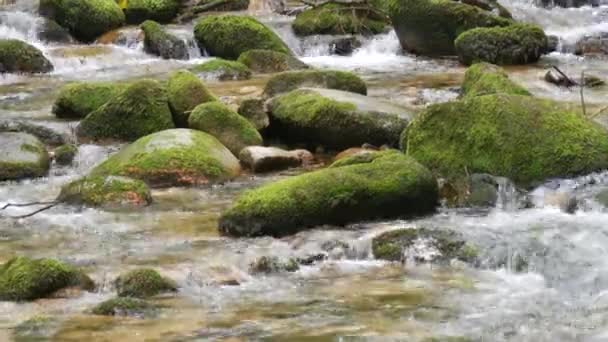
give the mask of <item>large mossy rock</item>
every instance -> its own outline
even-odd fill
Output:
[[[292,70],[308,69],[310,67],[295,57],[291,55],[275,51],[254,49],[245,52],[239,56],[238,61],[246,66],[253,71],[261,73],[274,73]]]
[[[579,113],[566,110],[563,105],[549,100],[538,99],[528,96],[505,94],[494,94],[463,98],[463,100],[430,106],[413,121],[404,132],[402,144],[409,155],[436,172],[449,179],[460,179],[467,173],[486,173],[509,178],[522,187],[531,187],[551,177],[567,177],[594,172],[608,167],[608,133],[600,126],[586,119]]]
[[[538,26],[527,24],[515,24],[505,27],[478,28],[467,31],[458,36],[455,42],[455,47],[460,60],[463,64],[468,65],[478,62],[487,62],[500,65],[518,65],[534,63],[538,61],[540,57],[547,49],[548,41],[544,31]]]
[[[263,141],[261,135],[253,125],[249,121],[220,102],[216,101],[203,104],[196,107],[192,112],[189,118],[189,127],[198,130],[205,132],[215,137],[237,157],[242,149],[249,146],[261,145]]]
[[[150,190],[146,184],[142,181],[119,176],[112,176],[100,177],[86,177],[69,183],[63,186],[57,200],[64,203],[75,205],[83,205],[95,207],[137,207],[149,205],[152,201]]]
[[[456,54],[454,42],[459,35],[468,30],[479,27],[507,26],[513,24],[512,20],[502,18],[480,8],[451,0],[389,0],[389,13],[397,35],[403,48],[412,53],[429,56],[444,56]]]
[[[185,42],[177,37],[166,32],[160,24],[151,20],[147,20],[140,25],[141,28],[145,35],[144,42],[144,50],[148,53],[159,56],[164,59],[178,59],[183,60],[188,59],[189,56],[187,47]]]
[[[163,277],[155,270],[143,268],[145,269],[137,269],[119,276],[114,283],[117,290],[118,296],[122,297],[143,298],[151,297],[166,292],[177,292],[177,286],[173,280]]]
[[[309,88],[303,88],[273,98],[269,105],[271,116],[271,134],[291,143],[306,143],[314,147],[316,143],[331,149],[343,149],[367,143],[380,146],[385,144],[397,146],[401,133],[413,115],[398,106],[358,94],[329,89]]]
[[[249,50],[256,49],[262,49],[275,51],[290,54],[291,52],[287,46],[273,31],[252,17],[229,15],[213,15],[202,18],[196,25],[194,31],[195,37],[200,47],[213,56],[235,60],[243,53]]]
[[[165,88],[157,81],[151,80],[141,80],[130,85],[116,96],[82,120],[77,129],[78,136],[95,140],[104,139],[114,139],[131,141],[152,133],[175,127],[172,117]]]
[[[92,280],[82,272],[71,266],[52,259],[31,259],[24,257],[15,257],[0,267],[0,301],[16,301],[33,300],[47,297],[60,290],[69,287],[79,287],[85,290],[92,290],[95,286]]]
[[[139,24],[147,20],[151,20],[163,23],[168,23],[176,17],[179,10],[179,0],[127,0],[124,10],[127,23],[132,24]]]
[[[509,79],[509,78],[505,70],[495,65],[486,63],[477,63],[467,69],[462,86],[462,95],[470,97],[484,95],[501,93],[527,96],[531,96],[531,93],[526,89]]]
[[[26,133],[8,132],[0,133],[0,181],[7,180],[15,180],[33,177],[41,177],[47,174],[50,166],[49,156],[43,144],[34,136]]]
[[[0,39],[0,73],[46,73],[51,72],[54,68],[50,61],[35,47],[22,41],[13,39]]]
[[[64,119],[80,119],[84,118],[90,113],[96,110],[110,100],[116,97],[121,91],[125,89],[124,85],[117,84],[106,82],[77,82],[62,87],[54,103],[52,110],[56,117]]]
[[[201,77],[207,80],[233,81],[240,80],[246,80],[251,78],[252,74],[251,70],[247,66],[240,62],[221,59],[218,58],[201,64],[194,67],[192,71]]]
[[[169,77],[167,89],[169,104],[176,127],[188,127],[188,119],[192,110],[200,104],[217,100],[214,96],[201,81],[197,76],[185,70],[181,70],[173,73]]]
[[[214,137],[199,131],[187,129],[172,129],[149,135],[139,139],[105,161],[91,171],[91,176],[119,175],[142,180],[152,187],[161,187],[185,185],[202,185],[230,180],[240,174],[240,166],[236,157]]]
[[[437,183],[430,171],[411,158],[397,152],[387,154],[368,163],[325,169],[297,176],[266,185],[254,190],[247,192],[237,199],[233,207],[224,213],[220,220],[220,231],[224,234],[235,236],[256,236],[263,235],[282,236],[295,233],[308,228],[321,225],[342,225],[367,220],[425,214],[433,211],[437,202]]]
[[[384,31],[386,26],[385,17],[380,14],[372,8],[361,3],[351,4],[326,3],[326,4],[300,12],[293,23],[292,27],[296,35],[303,36],[327,34],[332,35],[358,34],[369,35],[378,34]]]
[[[68,29],[75,38],[84,42],[92,42],[99,36],[123,25],[125,21],[125,15],[121,9],[114,0],[41,0],[39,10],[42,15],[54,20],[60,25]]]
[[[264,95],[268,97],[272,97],[278,94],[289,92],[298,88],[307,87],[333,89],[356,93],[363,95],[367,95],[367,85],[360,77],[353,73],[344,71],[326,70],[303,70],[299,71],[291,71],[283,72],[273,76],[267,83],[264,90]]]

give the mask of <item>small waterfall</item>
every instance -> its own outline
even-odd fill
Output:
[[[37,39],[39,28],[43,21],[43,19],[27,12],[21,11],[0,11],[0,37],[4,38],[17,39],[25,41],[31,44],[35,44],[39,41]]]

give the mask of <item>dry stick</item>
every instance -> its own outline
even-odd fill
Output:
[[[580,95],[580,96],[583,114],[583,116],[587,117],[586,110],[586,106],[584,96],[584,69],[581,73]]]
[[[35,211],[28,214],[23,215],[19,216],[7,216],[10,218],[17,219],[21,219],[31,217],[41,212],[45,211],[54,207],[60,203],[61,202],[56,202],[54,203],[49,205]]]
[[[10,207],[24,207],[40,205],[45,205],[54,204],[58,202],[56,201],[44,201],[40,202],[20,203],[8,203],[1,208],[0,209],[0,210],[4,210]]]
[[[568,86],[577,85],[579,84],[573,80],[569,77],[556,66],[554,65],[551,67],[554,69],[561,75],[565,78],[568,83]]]

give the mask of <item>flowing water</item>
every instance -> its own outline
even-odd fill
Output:
[[[497,207],[485,211],[441,209],[434,215],[416,220],[362,223],[339,230],[325,227],[286,238],[231,239],[219,236],[216,226],[219,215],[242,191],[301,171],[262,176],[247,176],[229,184],[202,189],[170,189],[154,191],[155,204],[140,211],[106,211],[59,206],[30,218],[18,220],[0,217],[0,263],[15,255],[58,258],[83,267],[101,287],[97,292],[67,299],[42,300],[30,303],[0,302],[0,340],[11,340],[14,327],[32,317],[46,315],[52,318],[39,333],[43,339],[63,341],[97,340],[112,341],[205,341],[209,340],[344,341],[358,340],[415,341],[431,338],[464,337],[477,341],[608,341],[608,210],[595,196],[608,188],[608,173],[550,182],[528,193],[525,208],[516,191],[503,181]],[[0,118],[33,121],[70,135],[75,123],[56,120],[49,111],[59,86],[74,80],[124,80],[145,77],[165,78],[168,72],[208,60],[192,42],[192,24],[169,27],[192,46],[189,61],[166,61],[144,54],[137,29],[128,29],[120,45],[43,44],[37,37],[41,20],[35,13],[36,1],[19,0],[0,10],[0,36],[25,40],[40,48],[57,68],[47,76],[0,75]],[[276,31],[305,62],[317,67],[352,70],[369,83],[370,95],[415,108],[456,98],[464,69],[452,60],[433,60],[402,54],[394,31],[363,40],[363,46],[348,57],[330,55],[328,44],[334,37],[296,38],[289,29],[291,18],[259,12],[254,14]],[[608,60],[579,57],[569,54],[571,44],[582,36],[607,31],[608,6],[542,10],[526,0],[511,0],[503,2],[518,18],[537,23],[562,39],[561,51],[545,57],[538,66],[509,69],[510,74],[538,96],[578,103],[578,89],[560,89],[541,80],[548,65],[557,65],[572,76],[584,71],[608,79]],[[371,257],[371,239],[380,232],[406,227],[430,227],[457,230],[481,251],[481,262],[476,267],[455,263],[448,266],[385,263]],[[177,281],[180,294],[156,300],[166,307],[154,318],[107,318],[86,314],[92,306],[112,296],[112,280],[120,273],[139,266],[151,266]],[[53,166],[48,178],[0,183],[0,204],[50,200],[58,194],[61,185],[82,175],[121,146],[81,145],[74,167]],[[328,259],[288,274],[250,275],[248,265],[260,256],[303,257],[324,254]],[[243,82],[207,82],[215,93],[226,98],[260,94],[266,76]],[[585,94],[590,105],[607,105],[607,92],[587,90]],[[558,205],[563,197],[576,197],[579,205],[575,214],[564,213]],[[12,208],[2,214],[19,215],[32,209]]]

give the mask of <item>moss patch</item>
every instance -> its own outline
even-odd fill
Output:
[[[202,76],[203,78],[208,79],[224,81],[231,80],[245,80],[251,78],[251,70],[245,65],[239,62],[220,59],[215,59],[196,66],[192,69],[193,72]]]
[[[65,203],[77,205],[100,206],[122,206],[126,205],[137,206],[144,206],[152,203],[152,197],[148,186],[142,181],[116,176],[109,176],[107,177],[86,177],[69,183],[62,187],[58,200]]]
[[[266,85],[264,93],[267,97],[272,97],[278,94],[288,92],[301,87],[309,87],[324,88],[340,90],[366,95],[367,93],[367,87],[365,83],[360,77],[355,74],[350,72],[329,70],[305,70],[301,71],[289,71],[277,74],[270,79]]]
[[[148,20],[139,25],[144,33],[144,48],[147,53],[153,54],[159,56],[164,59],[188,59],[189,56],[186,43],[180,39],[166,32],[161,25],[154,21]]]
[[[147,20],[152,20],[163,23],[167,23],[176,17],[179,9],[179,2],[176,0],[128,0],[124,9],[127,23],[132,24],[139,24]]]
[[[468,68],[465,74],[465,78],[462,87],[462,94],[469,97],[476,96],[503,93],[516,95],[531,96],[530,92],[521,86],[510,80],[506,72],[501,68],[495,65],[484,63],[477,63]]]
[[[118,277],[115,281],[117,292],[120,297],[124,297],[145,298],[168,292],[177,292],[177,285],[170,279],[162,277],[157,271],[150,269],[138,269],[129,272]]]
[[[188,127],[188,119],[192,110],[198,105],[203,103],[218,100],[196,76],[188,71],[182,70],[171,74],[168,81],[167,89],[169,104],[176,127]]]
[[[254,49],[245,52],[239,56],[238,61],[246,66],[253,71],[261,73],[274,73],[292,70],[307,69],[310,67],[295,57],[291,55],[275,51]]]
[[[294,32],[298,35],[303,36],[325,34],[335,35],[354,34],[376,34],[381,33],[385,30],[386,24],[386,18],[372,8],[359,3],[352,5],[329,3],[310,9],[304,11],[298,14],[292,25]]]
[[[50,61],[35,47],[22,41],[13,39],[0,39],[0,74],[5,72],[18,73],[48,73],[54,69]]]
[[[62,165],[70,165],[78,152],[78,146],[71,144],[66,144],[58,147],[54,150],[54,159],[57,164]]]
[[[242,116],[249,120],[257,130],[263,130],[269,126],[269,117],[264,108],[264,101],[261,99],[244,99],[240,104],[238,109],[238,113]]]
[[[47,174],[50,166],[50,159],[45,147],[37,138],[29,134],[13,132],[0,133],[0,144],[3,148],[0,152],[0,180],[13,180],[32,177],[41,177]]]
[[[96,315],[111,316],[146,316],[151,314],[159,308],[157,306],[140,299],[124,297],[122,298],[114,298],[103,302],[99,304],[92,309],[92,313]]]
[[[66,85],[61,89],[59,94],[55,101],[52,111],[58,118],[71,119],[80,119],[84,118],[90,113],[99,108],[111,99],[117,96],[127,86],[119,84],[101,82],[97,83],[91,82],[79,82]]]

